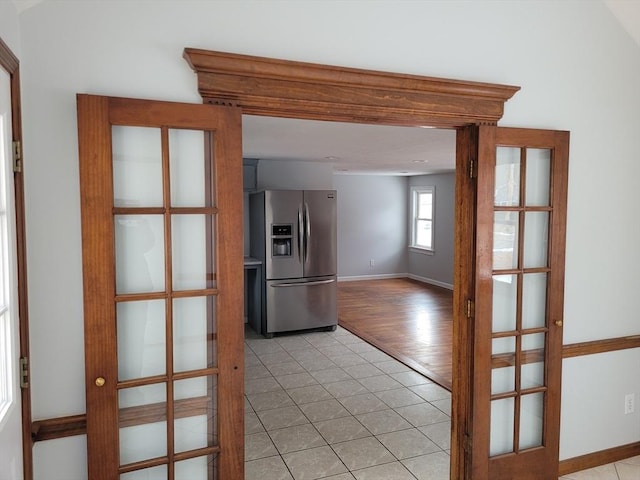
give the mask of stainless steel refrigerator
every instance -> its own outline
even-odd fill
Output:
[[[250,194],[250,243],[251,255],[262,261],[264,304],[260,333],[266,336],[281,332],[320,328],[335,329],[337,325],[337,249],[336,192],[331,190],[269,190]]]

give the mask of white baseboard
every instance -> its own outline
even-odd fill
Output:
[[[347,276],[338,277],[338,281],[341,282],[382,279],[403,278],[409,278],[420,282],[429,284],[451,290],[453,290],[453,285],[439,281],[416,275],[407,273],[402,274],[387,274],[369,275]]]
[[[420,282],[429,284],[447,289],[452,290],[454,289],[453,284],[450,284],[436,280],[431,279],[412,274],[406,274],[407,277]]]
[[[374,280],[379,279],[403,278],[407,278],[407,274],[380,274],[376,275],[369,275],[347,276],[338,276],[338,282],[347,281]]]

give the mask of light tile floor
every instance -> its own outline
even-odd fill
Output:
[[[449,480],[450,418],[450,393],[339,326],[335,332],[312,332],[264,339],[247,327],[245,335],[246,350],[245,397],[245,480],[299,480],[316,479],[339,480]],[[624,461],[565,476],[562,480],[640,480],[640,456]]]

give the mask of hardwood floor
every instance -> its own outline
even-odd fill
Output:
[[[370,280],[340,282],[338,286],[338,314],[339,324],[373,345],[449,390],[452,388],[452,291],[409,279],[396,279]]]

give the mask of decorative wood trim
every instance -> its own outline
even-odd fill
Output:
[[[579,356],[590,355],[615,351],[627,349],[640,348],[640,335],[636,335],[632,336],[622,337],[569,344],[563,346],[563,358],[569,358]]]
[[[640,442],[630,444],[616,447],[568,459],[562,460],[559,467],[559,476],[565,475],[579,471],[615,462],[640,455]],[[63,417],[33,422],[32,433],[33,442],[62,438],[77,435],[82,435],[86,433],[86,415],[75,415],[73,416]],[[200,409],[196,408],[195,414],[203,413]]]
[[[40,441],[58,439],[73,436],[86,434],[86,414],[75,415],[42,420],[33,422],[31,428],[31,438],[34,443]]]
[[[471,172],[471,165],[477,165],[478,155],[478,126],[468,126],[457,131],[456,140],[456,167],[455,184],[455,223],[453,313],[453,349],[452,362],[457,367],[452,369],[452,405],[451,462],[450,466],[451,478],[463,480],[471,478],[471,456],[470,446],[473,436],[471,412],[472,413],[474,366],[473,352],[474,338],[473,319],[468,317],[466,313],[467,301],[474,298],[475,286],[475,245],[472,240],[475,236],[475,207],[477,188],[476,178],[461,172]]]
[[[84,434],[86,433],[86,416],[83,414],[66,417],[47,419],[33,422],[31,429],[32,438],[33,442]],[[640,348],[640,335],[631,336],[571,344],[563,346],[563,358],[567,358],[602,353],[627,349]],[[628,455],[619,452],[627,452],[621,447],[616,447],[611,454],[609,450],[594,453],[572,459],[561,461],[561,473],[566,474],[586,468],[592,468],[588,466],[571,470],[562,470],[576,462],[597,462],[592,458],[606,456],[604,463],[588,463],[593,466],[609,463],[607,455],[615,455],[614,461],[631,456],[640,455],[640,451]],[[407,363],[412,368],[418,368],[408,359],[402,359],[403,363]],[[532,352],[531,361],[537,361],[538,352]],[[500,366],[498,364],[503,358],[494,358],[494,367]],[[640,449],[640,443],[624,447]],[[505,361],[504,366],[510,365],[510,361]],[[372,339],[366,339],[371,343]],[[578,460],[583,458],[587,460]]]
[[[597,467],[629,458],[640,455],[640,441],[635,443],[624,445],[560,461],[558,476],[561,476],[591,468]]]
[[[18,58],[13,54],[11,50],[5,42],[0,38],[0,65],[11,74],[18,69],[19,63]]]
[[[504,105],[521,87],[464,81],[315,64],[204,50],[185,48],[183,56],[197,75],[199,92],[206,103],[240,106],[245,114],[293,118],[414,126],[458,127],[471,124],[494,124],[502,117]]]
[[[33,422],[31,429],[31,437],[33,442],[56,439],[72,436],[86,434],[86,414],[76,415],[49,419]],[[163,421],[167,419],[167,408],[166,403],[156,403],[154,404],[131,407],[120,409],[118,423],[121,428]],[[183,418],[200,415],[206,415],[211,411],[210,397],[201,397],[174,401],[174,418]]]

